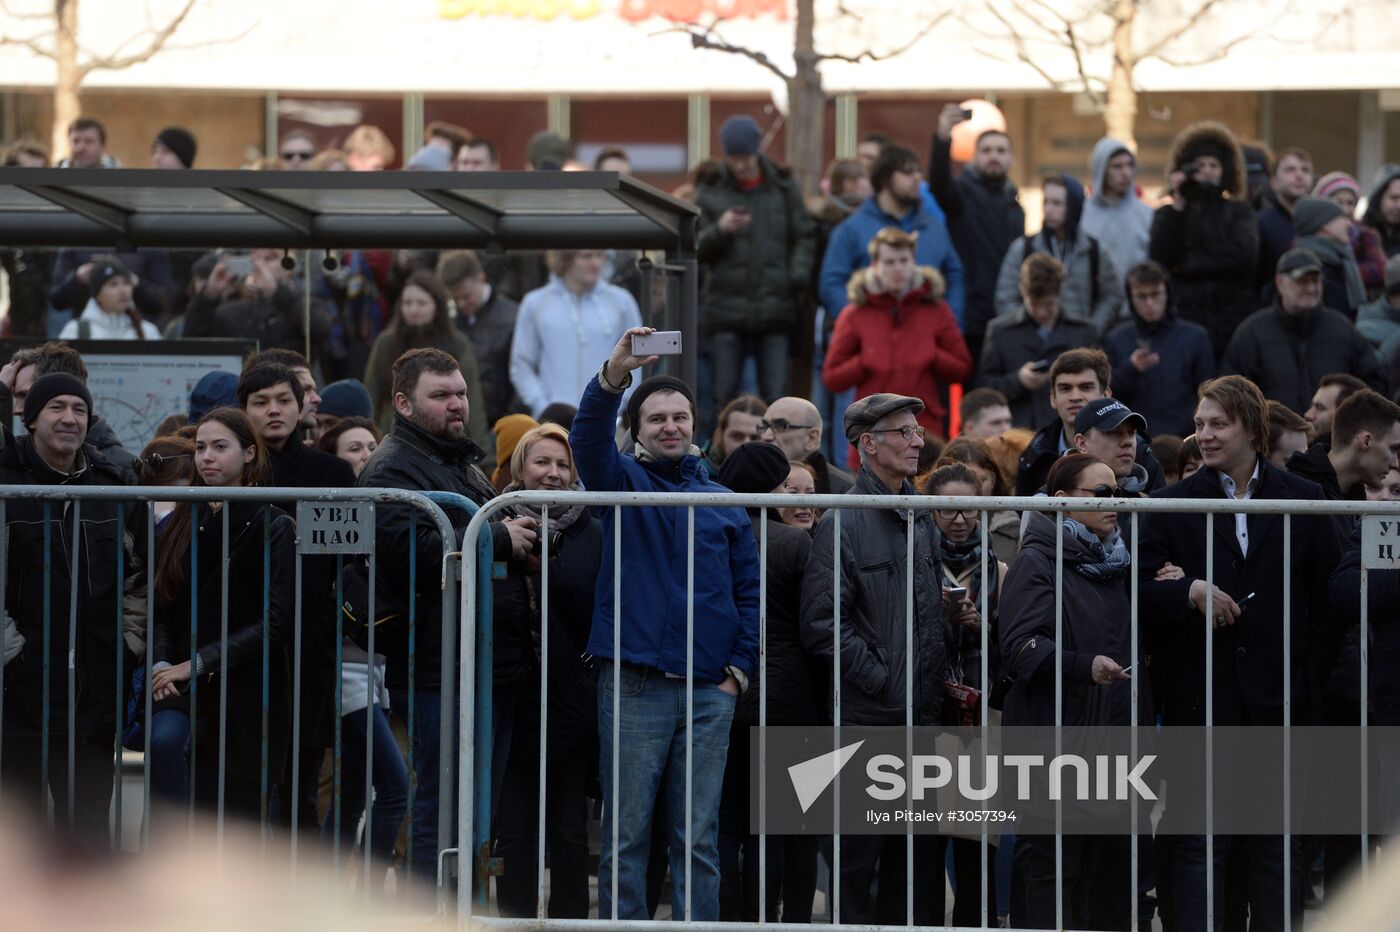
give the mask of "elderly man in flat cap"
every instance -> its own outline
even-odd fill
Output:
[[[841,679],[840,724],[895,726],[940,725],[952,636],[934,566],[935,530],[928,510],[842,509],[839,548],[840,589],[833,592],[836,509],[827,510],[816,530],[804,581],[800,628],[803,643],[824,670],[832,669],[834,643],[838,638]],[[946,836],[914,836],[914,876],[909,878],[903,835],[842,835],[841,854],[841,921],[848,923],[905,923],[905,890],[914,885],[914,923],[933,925],[944,921],[944,885],[941,874]],[[917,398],[884,393],[860,398],[844,412],[845,437],[858,448],[861,465],[848,495],[912,495],[925,430],[915,419],[925,405]],[[913,640],[908,640],[906,626],[907,573],[913,573]],[[914,563],[906,565],[908,522],[913,521]],[[906,652],[913,650],[913,681],[906,676]],[[840,599],[840,628],[835,627],[834,604]],[[878,864],[878,896],[870,895]],[[906,700],[912,700],[912,719],[908,718]]]

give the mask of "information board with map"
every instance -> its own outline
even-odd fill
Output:
[[[170,414],[187,413],[190,391],[203,375],[218,370],[239,374],[245,357],[257,348],[254,341],[217,339],[157,341],[79,340],[67,341],[82,354],[88,373],[88,383],[96,413],[107,421],[126,450],[138,454],[155,435],[156,426]],[[0,339],[0,358],[8,359],[17,349],[40,342],[32,340]]]

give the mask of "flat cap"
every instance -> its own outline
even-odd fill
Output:
[[[849,442],[855,443],[861,434],[869,431],[878,421],[891,414],[907,409],[916,415],[924,410],[925,404],[917,398],[889,393],[877,393],[859,399],[847,408],[844,415],[844,432]]]

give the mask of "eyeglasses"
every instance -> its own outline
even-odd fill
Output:
[[[970,523],[977,520],[979,515],[979,509],[936,509],[936,513],[939,518],[948,521],[953,521],[961,518]]]
[[[315,152],[296,150],[281,151],[281,158],[285,161],[299,160],[308,161],[314,158]]]
[[[926,427],[905,425],[898,428],[865,431],[868,433],[874,434],[887,433],[898,433],[904,441],[908,442],[915,436],[921,439],[925,437],[926,431]]]
[[[1091,489],[1085,488],[1076,488],[1072,491],[1089,493],[1087,497],[1100,498],[1104,498],[1123,497],[1125,491],[1120,487],[1111,487],[1107,485],[1100,485]]]
[[[759,420],[756,425],[757,430],[761,433],[770,429],[775,433],[780,434],[792,429],[806,429],[815,425],[792,423],[783,418],[775,418],[771,420]]]

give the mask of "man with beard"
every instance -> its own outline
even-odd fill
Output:
[[[932,194],[947,213],[949,231],[966,275],[966,312],[959,315],[973,360],[980,360],[987,325],[995,316],[994,294],[1001,263],[1012,242],[1024,235],[1025,214],[1017,199],[1017,188],[1008,180],[1013,158],[1011,139],[1004,131],[988,130],[978,137],[972,162],[954,178],[952,174],[951,140],[953,127],[966,119],[958,105],[949,103],[940,113],[929,173]]]
[[[443,544],[433,521],[410,505],[382,504],[376,508],[377,591],[386,604],[415,605],[414,721],[409,723],[417,788],[410,821],[409,854],[412,876],[431,885],[437,866],[437,826],[439,806],[439,724],[443,715],[455,717],[456,710],[441,707],[442,594],[438,582],[442,568]],[[394,417],[390,431],[357,478],[359,487],[446,491],[463,495],[480,506],[496,495],[495,490],[477,465],[485,453],[466,434],[469,411],[466,381],[454,356],[435,348],[419,348],[404,353],[392,364]],[[523,517],[494,521],[491,526],[494,561],[526,558],[536,538],[533,519]],[[391,710],[404,720],[409,706],[408,654],[387,649]],[[463,548],[462,536],[472,515],[463,509],[446,503],[442,507],[456,532],[455,551]],[[416,553],[416,577],[410,590],[410,566]]]
[[[1259,254],[1256,285],[1265,290],[1270,284],[1279,258],[1290,248],[1295,238],[1293,211],[1297,202],[1312,190],[1314,172],[1311,156],[1302,148],[1290,148],[1280,152],[1275,161],[1269,183],[1262,191],[1261,200],[1262,205],[1258,212]]]
[[[853,273],[870,264],[869,243],[882,228],[895,227],[918,236],[915,265],[935,267],[943,274],[948,290],[948,301],[960,323],[964,320],[965,296],[963,267],[944,226],[927,207],[920,189],[922,175],[915,152],[897,145],[888,145],[880,152],[871,175],[871,184],[875,193],[833,231],[823,259],[820,280],[821,303],[834,318],[847,303],[846,290]]]

